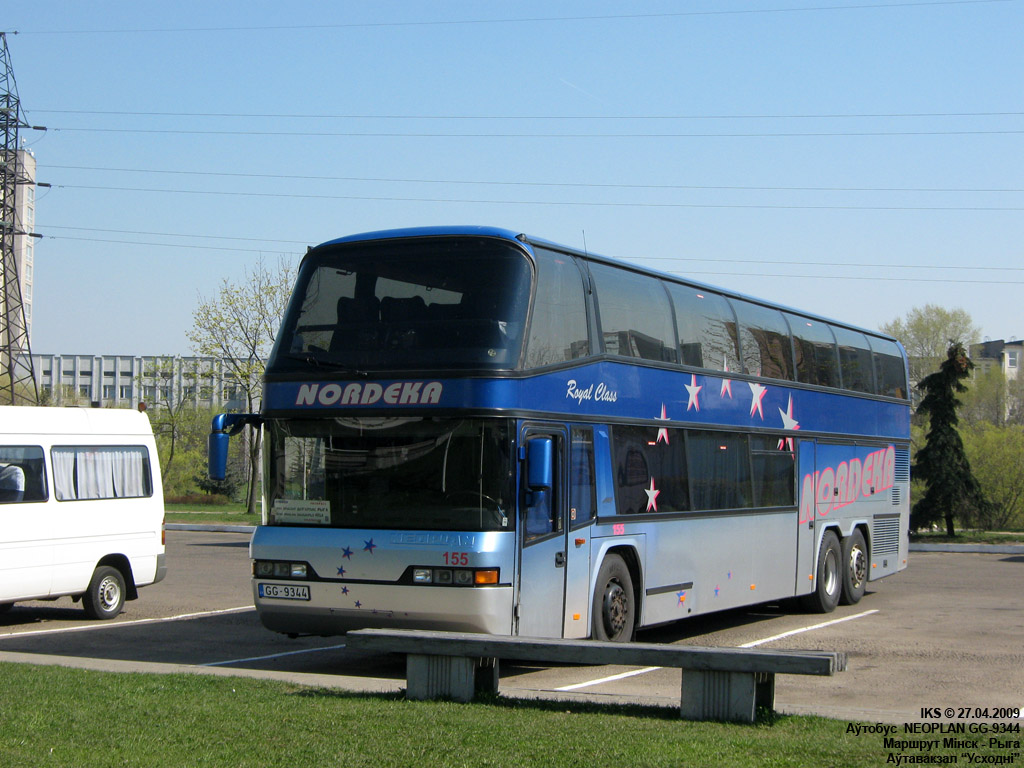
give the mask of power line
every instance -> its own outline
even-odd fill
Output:
[[[747,138],[807,138],[862,137],[975,136],[1012,135],[1024,134],[1024,130],[983,130],[851,131],[716,133],[546,133],[396,132],[344,131],[277,131],[231,130],[117,128],[78,127],[56,127],[49,130],[61,132],[141,134],[186,135],[265,136],[347,138],[457,138],[500,139],[517,138],[540,139],[612,139]]]
[[[395,22],[355,22],[331,24],[312,24],[218,27],[148,28],[132,28],[89,30],[70,30],[12,31],[12,34],[60,35],[87,34],[233,32],[356,29],[475,25],[597,21],[608,21],[752,15],[860,10],[871,10],[991,4],[1013,2],[1018,0],[920,0],[916,2],[893,2],[869,4],[864,3],[828,6],[793,7],[648,13],[481,19],[432,20]]]
[[[870,193],[888,192],[941,193],[1024,193],[1024,188],[860,187],[715,185],[651,184],[546,182],[530,182],[382,177],[361,177],[318,175],[270,174],[159,169],[141,169],[62,165],[46,165],[50,169],[159,174],[233,178],[259,178],[276,180],[323,181],[464,185],[566,188],[680,190],[757,191],[865,192]]]
[[[564,120],[568,121],[637,120],[651,121],[694,120],[784,120],[807,119],[866,119],[992,117],[1016,117],[1024,115],[1018,111],[961,112],[885,113],[762,114],[654,115],[453,115],[431,114],[295,114],[227,113],[128,111],[111,111],[68,109],[36,109],[32,113],[114,116],[176,117],[267,119],[321,119],[412,120],[481,121],[504,120]]]
[[[1024,211],[1024,207],[1018,206],[890,206],[762,204],[663,203],[575,201],[498,200],[463,198],[422,198],[418,197],[309,194],[270,192],[199,190],[190,190],[84,185],[53,184],[54,189],[136,192],[168,194],[190,194],[247,197],[335,200],[348,200],[378,202],[404,202],[513,205],[553,205],[599,207],[705,209],[821,210],[878,211],[932,211],[1011,212]]]

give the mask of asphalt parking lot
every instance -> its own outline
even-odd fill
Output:
[[[900,722],[920,720],[923,707],[1024,707],[1024,653],[1020,641],[1024,628],[1024,554],[914,553],[907,571],[872,584],[862,602],[827,615],[798,613],[772,604],[706,616],[639,633],[643,641],[716,646],[836,650],[848,653],[849,670],[832,678],[777,677],[776,707],[783,712],[820,714],[849,720]],[[169,575],[164,582],[144,589],[119,618],[109,622],[91,622],[71,599],[20,604],[0,618],[0,661],[70,664],[95,668],[191,671],[286,678],[306,683],[364,690],[398,690],[404,686],[404,661],[396,656],[358,654],[345,648],[343,637],[292,639],[263,630],[252,607],[246,533],[168,532]],[[610,667],[502,665],[500,688],[505,695],[614,698],[675,706],[679,703],[680,671]]]

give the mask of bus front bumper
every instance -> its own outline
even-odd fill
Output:
[[[507,635],[512,632],[513,592],[512,586],[474,587],[408,586],[311,582],[289,582],[287,586],[308,588],[308,599],[261,597],[260,586],[269,584],[268,579],[253,580],[254,603],[263,626],[271,630],[290,635],[338,635],[354,629],[381,628],[431,629]],[[290,594],[303,594],[301,589]]]

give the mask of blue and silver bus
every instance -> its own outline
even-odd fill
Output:
[[[222,474],[228,436],[248,423],[263,433],[264,511],[251,542],[254,600],[263,625],[280,633],[331,635],[362,627],[432,628],[507,635],[630,640],[636,629],[739,606],[796,598],[817,612],[862,599],[867,583],[906,568],[909,520],[909,401],[905,352],[893,338],[720,289],[496,228],[454,227],[386,231],[343,237],[308,251],[267,367],[261,413],[218,416],[211,439],[211,473]]]

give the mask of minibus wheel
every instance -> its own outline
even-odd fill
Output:
[[[110,566],[101,566],[95,570],[89,585],[88,591],[83,595],[83,606],[86,613],[90,618],[101,620],[111,619],[115,617],[121,612],[125,599],[125,584],[124,577],[118,569]]]

